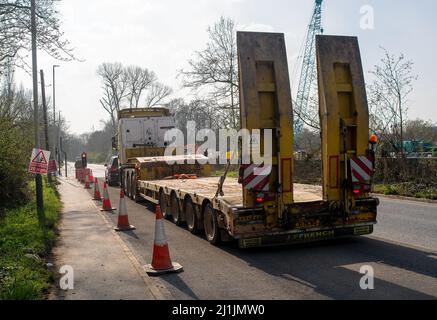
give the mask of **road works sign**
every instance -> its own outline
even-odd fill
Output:
[[[48,171],[48,167],[50,155],[50,151],[43,150],[39,149],[33,149],[31,160],[29,167],[29,172],[32,173],[46,175]]]
[[[48,172],[51,173],[56,173],[58,170],[57,161],[55,160],[50,160],[49,163],[48,168]]]

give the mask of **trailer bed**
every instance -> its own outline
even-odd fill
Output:
[[[153,190],[155,192],[160,192],[162,189],[167,195],[174,191],[180,199],[184,199],[187,195],[191,196],[195,203],[200,204],[205,200],[213,200],[217,191],[220,177],[201,177],[203,178],[181,180],[177,179],[165,180],[143,181],[138,181],[141,189]],[[223,187],[224,196],[217,199],[218,203],[227,208],[243,208],[242,186],[238,183],[238,179],[229,177],[226,180]],[[322,189],[318,186],[294,184],[294,195],[295,203],[301,203],[322,201]],[[143,194],[143,197],[156,203],[157,198],[152,199]]]

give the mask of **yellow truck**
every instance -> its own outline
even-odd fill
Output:
[[[318,36],[316,40],[322,145],[323,187],[293,184],[293,116],[286,50],[283,34],[267,33],[237,32],[239,70],[241,127],[250,130],[270,129],[273,133],[273,156],[270,173],[264,177],[254,177],[255,165],[251,163],[240,166],[239,178],[210,177],[211,169],[209,165],[200,165],[198,160],[204,160],[204,155],[163,156],[168,143],[164,139],[165,132],[175,126],[174,121],[166,109],[143,109],[122,111],[119,116],[120,121],[118,141],[121,163],[122,186],[128,196],[137,201],[144,199],[161,206],[164,216],[193,233],[204,232],[207,240],[212,244],[235,239],[241,248],[266,246],[322,240],[345,236],[357,236],[371,234],[376,223],[378,200],[370,196],[371,185],[374,172],[374,138],[369,137],[369,114],[358,41],[355,37]],[[181,160],[184,164],[169,165],[169,160]],[[188,159],[194,160],[195,164],[188,164]],[[261,135],[261,146],[266,138]]]

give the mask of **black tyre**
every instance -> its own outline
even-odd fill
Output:
[[[159,201],[160,206],[162,215],[165,219],[169,219],[171,216],[168,211],[167,201],[166,197],[167,198],[164,192],[160,192]]]
[[[193,234],[197,234],[199,231],[198,222],[195,205],[191,199],[192,198],[188,198],[185,203],[185,214],[187,226],[187,229]]]
[[[175,193],[172,193],[170,200],[170,209],[172,220],[177,226],[180,226],[182,222],[181,219],[181,214],[179,206],[179,201]]]
[[[130,173],[127,178],[126,185],[127,193],[126,191],[126,196],[130,198],[131,196],[131,178]]]
[[[211,243],[213,245],[218,245],[220,242],[220,232],[217,217],[217,215],[214,209],[210,203],[209,203],[205,206],[204,213],[204,224],[205,234],[207,241]]]
[[[142,199],[139,193],[137,186],[137,181],[136,176],[133,176],[132,183],[132,191],[133,189],[132,196],[132,200],[136,202],[137,203],[141,201]]]
[[[126,172],[124,172],[123,177],[123,189],[126,197],[127,195],[128,197],[128,173]]]

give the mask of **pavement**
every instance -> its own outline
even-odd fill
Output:
[[[51,295],[49,299],[70,300],[140,300],[166,299],[166,296],[162,294],[156,284],[143,273],[142,267],[115,232],[105,217],[90,199],[88,192],[84,190],[83,186],[71,179],[63,179],[59,189],[63,204],[62,220],[59,229],[60,234],[59,241],[54,250],[54,258],[57,271],[63,266],[72,266],[74,273],[74,289],[66,291],[60,289],[58,285]]]
[[[201,236],[192,236],[185,228],[178,227],[169,221],[164,222],[173,261],[181,263],[184,267],[184,272],[180,274],[173,274],[153,279],[155,287],[161,289],[166,299],[171,298],[187,300],[195,299],[229,299],[233,300],[252,299],[274,300],[279,299],[353,299],[372,300],[395,299],[437,299],[437,205],[390,199],[381,199],[381,206],[379,210],[378,224],[373,235],[308,244],[282,247],[240,250],[235,243],[229,243],[216,247],[212,246]],[[127,207],[131,224],[136,226],[138,230],[118,235],[141,266],[151,261],[155,222],[154,206],[146,202],[138,204],[128,200]],[[359,268],[366,265],[372,266],[375,272],[375,290],[362,290],[359,285],[362,275]],[[118,206],[119,188],[108,188],[113,206]],[[117,214],[105,213],[106,219],[115,226],[117,219]],[[102,167],[97,165],[93,175],[99,176],[98,172]],[[81,189],[81,194],[87,193]]]

